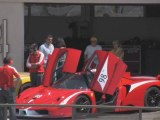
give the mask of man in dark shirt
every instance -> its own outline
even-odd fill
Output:
[[[7,103],[14,104],[15,102],[15,87],[16,87],[18,86],[14,86],[14,78],[15,76],[18,80],[18,81],[22,80],[20,78],[20,76],[15,68],[10,65],[13,64],[13,60],[9,57],[5,57],[3,60],[3,62],[4,66],[0,67],[0,103],[2,104]],[[16,113],[15,106],[11,106],[13,107],[9,107],[10,120],[16,120]],[[4,120],[5,118],[4,111],[4,107],[0,106],[0,116],[1,120]]]

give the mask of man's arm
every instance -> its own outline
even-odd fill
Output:
[[[13,74],[17,79],[17,85],[16,83],[15,88],[17,88],[21,81],[21,79],[20,75],[17,70],[13,67]]]
[[[41,52],[40,51],[41,56],[40,54],[40,58],[38,62],[34,64],[39,65],[40,65],[44,59],[44,54]]]
[[[29,59],[30,55],[27,60],[26,65],[27,68],[31,68],[32,65],[31,64],[29,61]]]
[[[51,51],[51,55],[53,53],[54,49],[54,45],[52,43]]]
[[[88,52],[88,45],[85,50],[84,55],[85,62],[87,62],[88,58],[88,54],[87,56]]]
[[[17,78],[20,78],[20,75],[17,70],[13,67],[12,66],[13,71],[13,75]]]
[[[44,50],[43,46],[42,44],[39,48],[39,52],[40,50],[43,54]]]
[[[124,58],[124,50],[122,48],[120,49],[119,58],[123,60]]]

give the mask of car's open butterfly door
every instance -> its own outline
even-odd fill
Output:
[[[57,81],[61,77],[63,73],[74,73],[76,72],[80,57],[81,53],[81,51],[79,50],[74,49],[70,48],[66,48],[60,49],[56,48],[52,54],[52,55],[49,56],[49,58],[45,72],[44,79],[43,79],[44,81],[43,82],[44,86],[50,86],[53,82]]]
[[[88,62],[84,68],[84,70],[86,73],[88,72],[92,73],[92,78],[89,82],[90,88],[95,91],[100,92],[104,94],[108,94],[113,95],[116,89],[118,84],[123,76],[125,72],[127,67],[126,64],[111,52],[101,51],[96,51],[93,55],[92,57]]]

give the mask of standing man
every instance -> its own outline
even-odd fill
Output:
[[[31,45],[30,50],[30,54],[27,60],[26,66],[29,68],[30,75],[32,86],[35,87],[41,85],[43,77],[44,71],[44,54],[38,50],[38,45],[34,43],[34,44]]]
[[[93,53],[97,50],[102,50],[102,47],[99,45],[97,45],[97,41],[98,41],[96,37],[94,37],[94,36],[90,38],[90,45],[87,46],[84,53],[85,57],[84,55],[85,59],[85,62],[87,62],[91,57]]]
[[[53,36],[52,35],[48,35],[44,44],[41,45],[39,49],[44,55],[44,67],[46,67],[48,59],[48,55],[52,54],[54,50],[54,47],[52,43],[53,41]]]
[[[121,59],[122,61],[124,58],[124,51],[122,47],[121,48],[121,43],[118,41],[113,41],[112,44],[113,44],[113,48],[112,48],[111,52]]]
[[[20,80],[20,76],[19,74],[15,68],[11,66],[13,63],[13,62],[12,58],[8,57],[5,57],[3,60],[3,62],[4,66],[0,67],[0,103],[3,104],[7,103],[11,104],[15,104],[15,87],[18,87],[16,86],[18,85],[14,86],[14,75],[17,79],[19,83],[21,79]],[[9,107],[10,120],[16,120],[16,111],[15,106],[11,106],[13,107]],[[1,120],[4,120],[6,116],[4,114],[4,107],[0,106],[0,116]]]

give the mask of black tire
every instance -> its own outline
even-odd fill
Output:
[[[20,87],[19,92],[20,93],[27,89],[31,87],[33,85],[29,82],[24,84]]]
[[[145,96],[144,103],[146,107],[159,107],[160,105],[160,89],[156,87],[152,87],[148,89]]]
[[[75,104],[78,105],[91,105],[91,102],[89,98],[85,95],[81,95],[77,97]],[[80,107],[82,108],[77,108],[75,109],[77,113],[91,113],[92,109],[93,108]]]

